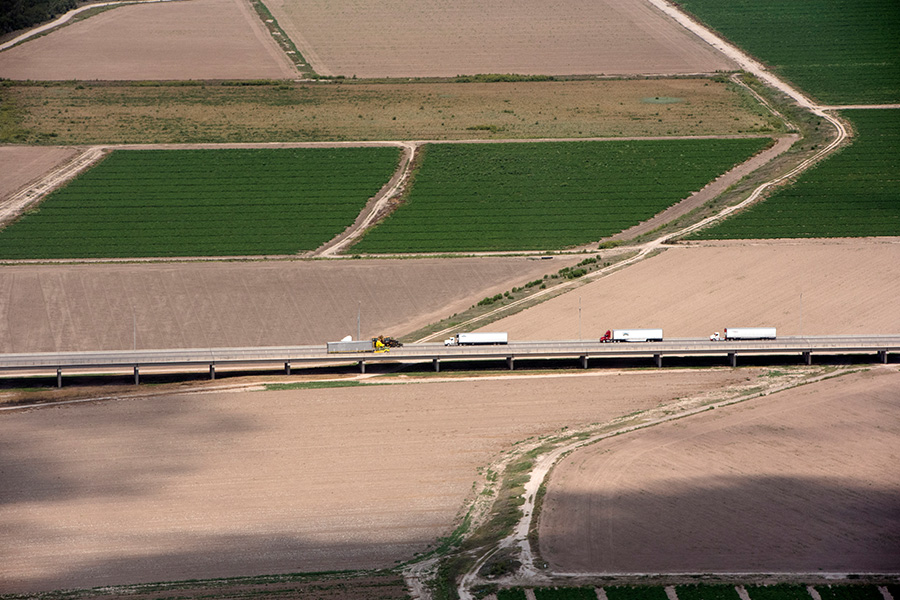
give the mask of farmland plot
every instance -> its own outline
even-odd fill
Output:
[[[685,0],[679,5],[697,16],[741,47],[773,67],[775,71],[825,103],[840,104],[869,103],[886,103],[900,101],[900,54],[897,50],[897,39],[900,34],[900,5],[894,0],[819,0],[803,2],[785,2],[781,0],[746,0],[724,3],[718,0]]]
[[[318,247],[352,223],[368,199],[390,179],[399,159],[398,148],[373,148],[246,150],[161,150],[119,151],[44,200],[41,206],[0,232],[0,258],[86,258],[292,254]]]
[[[297,72],[263,26],[260,20],[244,0],[192,0],[188,2],[167,2],[117,7],[0,53],[0,77],[26,80],[155,80],[285,78],[296,77]]]
[[[289,0],[266,0],[266,5],[319,74],[367,77],[454,76],[460,74],[501,73],[561,75],[568,74],[688,74],[732,70],[734,63],[646,3],[639,0],[572,0],[550,3],[537,0],[498,0],[487,3],[471,0],[448,3],[437,0],[344,1],[338,5],[327,0],[296,2]]]
[[[566,572],[614,573],[681,572],[695,573],[776,572],[895,572],[900,566],[900,517],[896,509],[900,495],[895,452],[900,424],[893,416],[900,407],[900,374],[894,369],[880,369],[811,384],[636,432],[581,449],[564,459],[551,474],[539,526],[540,553],[554,570]]]
[[[856,127],[857,135],[851,145],[800,176],[796,183],[775,193],[769,198],[718,225],[695,234],[692,239],[814,238],[839,237],[894,236],[900,233],[900,110],[858,110],[842,114]]]
[[[428,146],[407,203],[354,247],[355,251],[372,253],[488,250],[557,249],[595,241],[643,221],[694,192],[721,174],[771,143],[768,138],[745,139],[432,145]]]

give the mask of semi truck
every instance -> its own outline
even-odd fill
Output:
[[[349,336],[337,342],[327,342],[326,347],[327,353],[366,352],[378,352],[387,351],[393,347],[402,347],[402,343],[393,338],[385,336],[380,336],[366,340],[359,340],[355,341]]]
[[[724,328],[725,340],[753,340],[776,339],[776,327],[755,327],[751,328]]]
[[[508,334],[504,332],[495,333],[489,332],[475,332],[471,333],[459,333],[450,338],[444,340],[444,346],[483,345],[504,345],[508,343]]]
[[[605,343],[612,342],[638,342],[663,341],[663,329],[623,329],[621,330],[609,330],[598,340]]]

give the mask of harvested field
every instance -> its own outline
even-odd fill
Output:
[[[900,407],[900,375],[895,368],[884,368],[808,385],[609,440],[578,451],[562,461],[552,473],[543,507],[539,533],[541,557],[556,571],[573,573],[754,572],[896,573],[900,568],[900,473],[895,456],[900,424],[895,415]]]
[[[0,88],[0,98],[23,114],[21,126],[29,141],[42,143],[273,142],[391,140],[621,137],[663,135],[719,135],[781,131],[781,124],[731,84],[706,78],[663,80],[507,82],[487,83],[285,83],[276,85],[232,86],[197,82],[193,85],[146,85],[115,83],[60,83],[49,86],[16,82]]]
[[[56,407],[0,414],[0,519],[4,524],[4,543],[0,555],[0,592],[19,592],[191,578],[393,566],[395,561],[409,559],[450,531],[481,469],[513,442],[561,428],[602,421],[706,390],[744,383],[751,371],[614,372],[327,389],[161,396]]]
[[[0,53],[0,77],[23,80],[158,80],[288,78],[296,77],[297,71],[244,0],[192,0],[188,2],[169,2],[117,7]]]
[[[0,352],[25,352],[128,349],[135,345],[141,349],[264,346],[322,344],[356,333],[358,307],[361,311],[362,337],[384,334],[398,336],[465,309],[486,296],[502,292],[578,261],[578,256],[541,261],[524,258],[479,258],[407,260],[283,261],[261,262],[9,265],[0,267]]]
[[[732,62],[649,5],[638,0],[593,2],[586,0],[557,3],[505,0],[486,4],[472,0],[453,2],[398,0],[376,3],[359,0],[335,5],[325,0],[298,3],[285,0],[269,0],[265,4],[316,71],[321,74],[366,77],[454,76],[459,74],[502,73],[559,75],[574,74],[683,74],[734,69]]]
[[[488,325],[487,329],[507,331],[513,340],[577,339],[579,307],[581,302],[582,335],[586,338],[599,338],[608,328],[662,328],[667,338],[704,337],[725,327],[776,326],[779,336],[900,332],[900,313],[896,309],[896,298],[900,297],[900,239],[894,238],[859,239],[710,242],[699,245],[678,245],[659,255],[532,308]]]
[[[77,153],[73,148],[53,147],[0,146],[0,202],[29,183],[39,178],[56,166],[73,157]]]

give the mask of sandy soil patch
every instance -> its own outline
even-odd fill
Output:
[[[733,62],[649,4],[639,0],[594,2],[589,0],[554,2],[504,0],[487,4],[471,0],[449,3],[432,0],[395,0],[377,3],[354,0],[336,5],[326,0],[299,2],[291,0],[270,0],[267,5],[304,56],[320,74],[371,77],[446,76],[485,73],[552,74],[670,74],[708,72],[733,69]]]
[[[409,558],[449,531],[481,468],[513,442],[563,427],[602,421],[711,388],[743,383],[749,372],[718,371],[604,373],[331,389],[186,395],[63,406],[0,415],[0,519],[4,524],[4,543],[0,555],[0,591],[26,591],[199,577],[393,566],[395,560]]]
[[[0,146],[0,203],[21,188],[43,176],[54,167],[73,157],[78,151],[72,148],[54,147]]]
[[[900,425],[895,416],[900,406],[900,373],[895,369],[881,369],[805,386],[620,437],[576,452],[561,462],[551,476],[540,526],[540,552],[553,570],[561,572],[705,572],[896,572],[900,567],[900,477],[895,454]]]
[[[245,0],[190,0],[118,7],[0,53],[0,76],[11,79],[54,80],[158,80],[257,78],[293,78],[298,74]]]
[[[384,334],[398,336],[465,309],[487,296],[500,293],[578,261],[578,256],[548,260],[501,258],[191,263],[16,265],[0,266],[0,352],[23,352],[130,349],[136,341],[137,348],[196,348],[322,344],[356,334],[359,310],[362,337]]]
[[[900,333],[900,313],[896,309],[896,299],[900,294],[900,238],[873,239],[734,242],[677,247],[559,297],[490,325],[490,329],[508,331],[512,340],[578,339],[580,302],[583,338],[594,338],[611,328],[663,328],[666,338],[703,337],[727,327],[775,326],[779,335],[873,334]]]

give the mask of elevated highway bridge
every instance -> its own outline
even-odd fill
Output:
[[[499,345],[471,346],[445,346],[439,343],[410,344],[384,352],[350,352],[328,353],[324,344],[312,346],[96,351],[0,354],[0,377],[20,377],[26,375],[57,375],[57,386],[62,386],[63,374],[108,373],[133,371],[135,384],[139,383],[141,369],[152,369],[156,372],[182,372],[208,368],[210,378],[215,378],[217,368],[283,368],[288,375],[292,369],[326,365],[356,365],[364,373],[367,365],[390,362],[431,363],[435,371],[440,371],[442,361],[502,361],[507,369],[515,369],[516,360],[547,359],[571,359],[580,361],[581,367],[588,368],[592,360],[597,365],[604,359],[649,357],[657,367],[664,367],[666,357],[722,356],[726,364],[736,368],[739,356],[776,356],[795,355],[806,364],[811,364],[814,356],[867,355],[878,362],[887,363],[891,354],[900,353],[900,334],[885,335],[823,336],[785,337],[772,340],[746,341],[710,341],[706,339],[670,339],[659,342],[602,343],[596,340],[525,341]]]

